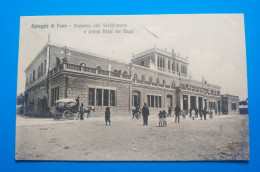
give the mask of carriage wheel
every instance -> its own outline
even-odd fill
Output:
[[[79,111],[78,113],[75,113],[74,118],[74,119],[78,120],[80,115]]]
[[[62,118],[65,119],[70,119],[70,112],[67,110],[63,112]]]

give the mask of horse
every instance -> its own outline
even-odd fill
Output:
[[[90,116],[90,112],[92,111],[95,112],[95,108],[92,106],[84,108],[84,113],[87,113],[87,118],[91,117]]]
[[[133,120],[135,116],[136,119],[139,119],[141,116],[141,109],[138,105],[136,108],[135,106],[132,110],[132,114],[133,114],[132,118]]]

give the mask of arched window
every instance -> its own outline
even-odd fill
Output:
[[[101,66],[97,66],[96,69],[101,70],[102,70]]]
[[[141,61],[141,66],[144,66],[144,61]]]
[[[175,62],[173,60],[172,65],[172,71],[175,71]]]
[[[149,77],[149,82],[152,82],[152,77]]]
[[[84,63],[80,63],[80,66],[82,66],[86,67],[86,64]]]
[[[145,81],[145,77],[146,76],[142,75],[142,81]]]
[[[59,66],[60,64],[60,60],[57,56],[56,58],[56,66]]]
[[[137,74],[134,74],[134,80],[137,80]]]
[[[163,82],[164,86],[166,83],[166,81],[164,79]]]
[[[173,81],[171,85],[174,86],[175,86],[175,82]]]
[[[159,84],[159,77],[156,81],[157,84]]]

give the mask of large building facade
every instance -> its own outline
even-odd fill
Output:
[[[64,98],[73,98],[80,97],[80,102],[84,103],[84,106],[94,106],[97,112],[104,112],[105,106],[110,106],[113,113],[123,114],[127,114],[131,113],[132,108],[136,106],[142,106],[144,102],[149,106],[152,114],[157,112],[162,109],[173,108],[178,104],[180,105],[182,110],[188,110],[196,107],[200,110],[204,109],[202,108],[223,110],[223,96],[220,95],[221,88],[216,85],[208,84],[203,81],[196,81],[191,79],[188,74],[189,65],[188,58],[184,58],[174,52],[168,52],[155,47],[141,53],[133,55],[130,63],[124,63],[94,54],[80,51],[72,48],[69,48],[48,42],[25,70],[26,74],[25,99],[25,114],[36,116],[48,116],[51,108],[53,108],[56,100]]]

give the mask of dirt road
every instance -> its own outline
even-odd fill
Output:
[[[162,160],[166,161],[177,160],[245,160],[249,159],[248,115],[230,115],[214,116],[214,118],[205,120],[187,118],[179,123],[175,123],[173,117],[167,118],[167,127],[158,127],[158,119],[154,116],[149,116],[148,126],[142,126],[142,120],[132,120],[130,115],[120,116],[111,117],[112,121],[112,126],[105,126],[104,117],[95,117],[87,119],[83,121],[76,120],[58,121],[48,118],[46,119],[32,118],[17,116],[16,141],[16,160],[141,160]]]

